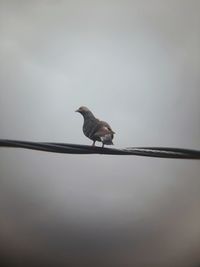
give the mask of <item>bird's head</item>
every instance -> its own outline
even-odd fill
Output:
[[[83,106],[80,107],[80,108],[75,111],[75,112],[79,112],[80,114],[84,115],[91,112],[87,107]]]

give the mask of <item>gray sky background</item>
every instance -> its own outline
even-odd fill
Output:
[[[74,112],[81,105],[87,105],[96,116],[109,122],[116,133],[114,141],[116,147],[141,146],[167,146],[200,149],[200,122],[199,118],[200,80],[200,2],[195,0],[74,1],[62,0],[20,1],[0,0],[0,138],[36,141],[64,142],[86,144],[92,144],[82,133],[82,117]],[[156,159],[133,157],[89,155],[62,155],[16,149],[0,148],[0,244],[2,257],[7,260],[11,255],[14,263],[21,259],[26,262],[32,259],[57,266],[76,266],[86,264],[105,266],[142,266],[148,263],[160,266],[188,266],[200,262],[199,252],[200,234],[200,214],[199,210],[200,192],[200,167],[198,161]]]

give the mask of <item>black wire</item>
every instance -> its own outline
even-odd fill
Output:
[[[0,147],[11,147],[20,148],[50,152],[58,153],[77,154],[96,154],[119,155],[134,155],[139,156],[156,157],[163,158],[196,159],[200,159],[200,150],[184,149],[179,148],[159,147],[133,147],[122,149],[96,147],[85,145],[72,144],[64,143],[58,143],[38,142],[22,141],[12,140],[0,139]]]

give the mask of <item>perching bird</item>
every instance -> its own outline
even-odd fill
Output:
[[[82,115],[84,119],[83,128],[83,132],[85,135],[87,137],[92,140],[93,140],[93,142],[92,146],[95,146],[95,142],[97,141],[102,142],[102,147],[104,147],[104,144],[109,145],[113,145],[112,139],[113,139],[115,133],[107,122],[101,121],[94,116],[93,114],[87,107],[81,106],[80,108],[75,111],[78,112]]]

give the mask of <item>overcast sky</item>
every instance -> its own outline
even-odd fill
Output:
[[[145,146],[165,146],[200,149],[200,143],[200,88],[200,1],[196,0],[110,0],[106,1],[30,0],[0,0],[0,138],[21,140],[91,144],[91,140],[87,139],[82,132],[83,117],[73,111],[83,104],[91,109],[96,116],[108,122],[116,133],[114,141],[115,147]],[[123,156],[81,155],[63,155],[27,150],[0,148],[0,247],[5,260],[12,256],[14,263],[21,259],[26,262],[33,259],[57,266],[76,266],[86,264],[105,266],[143,266],[150,263],[159,266],[190,266],[200,261],[199,253],[200,231],[200,213],[199,209],[200,193],[200,167],[198,161],[157,159]]]

